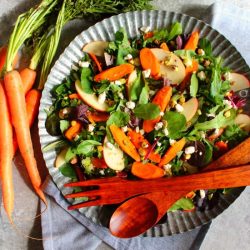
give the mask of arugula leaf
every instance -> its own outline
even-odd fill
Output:
[[[189,210],[194,208],[194,204],[192,200],[189,198],[182,198],[180,199],[173,204],[169,209],[168,211],[183,210]]]
[[[173,40],[172,39],[176,36],[182,34],[182,26],[179,22],[175,22],[177,23],[172,24],[168,37],[167,41]]]
[[[82,142],[77,146],[77,147],[76,151],[78,155],[88,155],[92,150],[93,152],[94,146],[98,146],[102,144],[101,143],[97,141],[91,140],[86,140]]]
[[[137,77],[135,81],[133,82],[129,92],[129,96],[132,101],[134,101],[138,100],[139,97],[141,92],[142,92],[143,84],[142,78],[141,76],[141,72],[137,72]]]
[[[148,103],[149,97],[149,90],[148,86],[144,86],[142,89],[139,99],[138,103],[140,104],[144,104]]]
[[[199,42],[199,47],[204,50],[206,56],[212,56],[212,46],[210,41],[206,38],[201,38]]]
[[[176,139],[180,137],[181,137],[181,132],[185,129],[186,125],[186,119],[184,115],[177,112],[171,111],[169,111],[164,114],[163,119],[167,121],[167,128],[169,133],[169,137],[172,139]]]
[[[160,110],[159,106],[152,103],[148,103],[146,104],[140,104],[134,109],[134,113],[136,117],[141,118],[145,120],[151,120],[157,118],[160,114]]]
[[[183,58],[187,58],[188,60],[192,60],[192,58],[196,56],[196,55],[195,51],[191,50],[175,50],[174,53],[175,54],[180,57]]]
[[[148,39],[144,40],[143,47],[144,47],[148,44],[154,42],[155,40],[159,41],[163,41],[163,40],[167,39],[168,35],[168,31],[165,29],[161,29],[159,30],[154,30],[153,35],[153,37],[147,38]]]
[[[72,178],[72,179],[77,178],[75,171],[72,167],[71,165],[72,164],[67,163],[63,164],[63,165],[59,167],[59,170],[62,174],[63,175],[67,177]]]
[[[198,123],[195,125],[195,129],[198,130],[207,130],[219,128],[227,126],[232,124],[233,123],[236,116],[236,110],[234,109],[229,109],[231,110],[225,109],[224,109],[214,118],[213,119],[202,123]],[[224,114],[225,111],[229,111],[230,112],[230,116],[229,117],[225,117]]]
[[[70,122],[67,120],[60,120],[60,129],[63,134],[69,127],[70,125]]]
[[[198,79],[196,75],[196,73],[193,73],[191,77],[190,91],[190,95],[193,97],[196,97],[198,90]]]
[[[86,93],[91,94],[95,91],[93,91],[91,85],[92,87],[92,83],[90,79],[92,78],[92,70],[89,68],[84,68],[86,67],[82,68],[81,73],[81,89]]]

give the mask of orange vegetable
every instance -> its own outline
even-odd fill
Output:
[[[153,53],[149,48],[142,48],[140,52],[140,57],[141,65],[144,70],[146,70],[150,69],[151,71],[151,75],[154,76],[158,76],[160,72],[160,64],[159,62]]]
[[[82,100],[79,94],[75,93],[71,94],[69,96],[70,99],[78,99]]]
[[[151,145],[148,141],[148,140],[143,137],[143,135],[132,130],[128,132],[128,136],[131,140],[131,141],[136,148],[142,150],[140,151],[144,151],[145,154],[145,156],[148,150],[151,146]],[[156,163],[159,163],[161,159],[161,156],[157,153],[153,151],[149,154],[148,159]],[[143,148],[143,144],[148,145],[148,147],[147,148]]]
[[[144,39],[147,39],[153,37],[154,33],[151,31],[144,34]]]
[[[197,31],[196,31],[192,32],[192,33],[184,47],[185,50],[195,50],[197,48],[199,40],[199,32]]]
[[[97,67],[99,72],[103,71],[102,70],[102,69],[101,65],[96,56],[97,55],[95,55],[92,53],[88,53],[91,59],[93,60]]]
[[[157,105],[160,107],[160,111],[163,112],[164,112],[169,102],[172,95],[172,88],[169,86],[165,86],[157,92],[152,102],[152,103]],[[153,131],[156,124],[161,118],[161,116],[158,117],[152,120],[144,120],[143,124],[143,128],[145,132],[149,133],[149,132]]]
[[[0,48],[0,73],[4,67],[6,59],[7,53],[7,47],[4,46]],[[13,65],[14,65],[13,67],[15,68],[18,62],[19,58],[19,54],[17,54],[14,60]]]
[[[94,123],[95,122],[104,122],[108,120],[109,116],[109,114],[108,113],[100,112],[89,112],[88,111],[87,116],[90,122]]]
[[[9,105],[12,123],[15,130],[19,148],[27,169],[29,175],[33,186],[38,196],[42,199],[45,204],[47,204],[46,199],[42,190],[41,191],[41,186],[42,182],[38,171],[37,164],[36,160],[34,156],[34,152],[31,138],[25,102],[25,98],[22,81],[19,72],[15,70],[13,70],[6,73],[4,77],[4,84]]]
[[[135,147],[129,138],[120,128],[113,124],[109,126],[109,128],[116,142],[125,153],[126,153],[136,161],[140,162],[140,156],[137,151]]]
[[[36,71],[29,68],[24,68],[24,69],[20,71],[20,74],[22,81],[25,94],[32,88],[35,83],[36,78],[37,74],[37,72]]]
[[[82,127],[81,123],[77,121],[73,121],[72,123],[74,124],[69,128],[67,130],[65,133],[65,137],[69,140],[70,140],[70,141],[74,139],[74,138],[80,131]]]
[[[185,138],[182,138],[171,146],[170,147],[166,152],[164,156],[162,158],[159,164],[160,168],[161,167],[167,164],[176,157],[177,153],[178,153],[182,150],[185,145],[186,141]]]
[[[161,48],[166,51],[170,51],[166,43],[164,42],[165,43],[161,43],[160,48]]]
[[[97,168],[102,168],[100,169],[108,168],[108,167],[104,159],[103,158],[99,159],[101,158],[92,158],[91,161],[93,165]]]
[[[0,139],[1,144],[0,147],[0,167],[2,190],[3,205],[6,212],[8,216],[10,221],[12,221],[12,215],[14,207],[14,190],[13,186],[12,165],[13,154],[12,139],[12,127],[9,112],[7,100],[4,90],[2,82],[0,82]]]
[[[119,79],[129,74],[134,70],[134,66],[130,64],[121,64],[121,65],[113,67],[103,71],[95,76],[94,79],[94,81],[99,82],[103,80],[105,80],[114,81]]]
[[[218,151],[214,151],[214,155],[216,159],[217,158],[225,153],[229,150],[228,145],[226,142],[222,141],[218,141],[214,144]]]
[[[131,170],[132,174],[140,178],[145,179],[151,179],[163,177],[165,175],[165,171],[157,166],[153,164],[149,163],[144,164],[141,162],[134,162]]]

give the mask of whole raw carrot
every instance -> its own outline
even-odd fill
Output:
[[[7,100],[4,90],[2,82],[0,82],[0,139],[0,164],[2,183],[2,192],[3,202],[4,208],[8,216],[10,221],[12,221],[12,214],[14,207],[14,190],[13,186],[12,167],[13,152],[12,141],[12,127],[9,112]]]
[[[32,88],[34,84],[36,79],[37,73],[35,70],[29,68],[25,68],[20,71],[20,74],[22,81],[25,94]]]
[[[6,61],[7,52],[7,48],[8,47],[4,46],[0,48],[0,73],[3,69]],[[14,59],[13,63],[13,67],[15,68],[18,62],[19,58],[19,55],[18,52]]]
[[[37,164],[36,160],[34,156],[34,152],[32,143],[27,115],[25,100],[24,91],[21,78],[19,72],[15,70],[13,70],[6,73],[4,77],[4,84],[8,101],[13,126],[15,130],[19,148],[22,156],[24,160],[27,170],[33,186],[36,192],[43,201],[47,204],[44,194],[41,189],[41,179],[37,168]]]

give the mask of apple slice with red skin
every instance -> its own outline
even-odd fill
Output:
[[[122,171],[125,167],[124,154],[122,150],[116,145],[115,146],[114,144],[112,148],[108,147],[107,143],[108,141],[107,137],[105,137],[103,147],[103,156],[105,161],[109,168],[110,168],[117,171]]]
[[[192,98],[190,99],[186,102],[183,104],[182,103],[183,111],[180,113],[183,114],[185,117],[187,122],[191,120],[195,115],[198,109],[199,103],[197,98]]]
[[[234,73],[229,73],[229,80],[231,83],[231,90],[235,91],[233,92],[239,91],[243,89],[248,88],[250,87],[250,82],[247,78],[247,77],[242,74],[237,73],[233,72]]]
[[[166,51],[162,49],[158,48],[153,48],[151,50],[155,56],[158,60],[158,61],[162,62],[160,66],[160,74],[165,77],[172,81],[173,84],[178,84],[182,82],[185,77],[185,67],[181,59],[172,52]],[[167,66],[164,62],[166,61],[168,62]],[[176,70],[175,68],[176,66]]]
[[[104,56],[104,51],[108,46],[109,43],[105,41],[93,41],[91,42],[90,42],[83,47],[83,52],[90,53],[91,53],[97,56],[102,57]]]
[[[103,112],[107,112],[107,111],[109,107],[106,102],[102,103],[98,102],[98,96],[97,98],[96,94],[89,94],[84,92],[81,87],[80,82],[78,79],[75,83],[75,87],[77,92],[81,98],[85,103],[93,108],[98,111]]]
[[[235,119],[235,123],[238,125],[244,130],[249,133],[250,131],[250,116],[249,116],[245,114],[238,114]]]
[[[126,87],[127,95],[130,101],[130,91],[133,84],[137,77],[137,72],[138,71],[134,70],[129,74],[127,81],[126,82]]]

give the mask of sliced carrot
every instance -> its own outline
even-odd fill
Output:
[[[20,71],[20,74],[22,81],[25,94],[32,88],[35,83],[36,78],[37,74],[37,72],[36,71],[29,68],[25,68]]]
[[[75,93],[71,94],[69,96],[70,99],[78,99],[82,100],[79,94]]]
[[[198,31],[194,31],[189,38],[184,47],[185,50],[195,50],[197,48],[199,40],[199,33]]]
[[[171,146],[170,147],[162,158],[159,164],[160,167],[162,167],[162,166],[167,164],[176,157],[177,154],[182,150],[185,145],[186,141],[185,138],[182,138]]]
[[[161,43],[160,48],[161,48],[166,51],[170,51],[169,48],[165,42],[163,43]]]
[[[100,112],[88,112],[87,115],[88,118],[91,123],[98,122],[104,122],[108,120],[109,116],[109,114],[108,113]]]
[[[94,81],[99,82],[103,80],[105,80],[114,81],[119,79],[129,74],[134,70],[134,66],[130,64],[121,64],[121,65],[113,67],[103,71],[95,76],[94,79]]]
[[[157,105],[160,107],[160,111],[163,112],[164,112],[171,98],[172,94],[172,88],[169,86],[165,86],[157,92],[152,102],[152,103]],[[159,122],[161,118],[161,116],[158,116],[157,118],[150,120],[144,120],[143,125],[143,127],[144,131],[148,133],[154,130],[154,128],[157,122]]]
[[[11,121],[9,113],[8,105],[7,100],[3,86],[2,82],[0,82],[0,139],[1,144],[0,147],[0,163],[2,190],[2,195],[4,208],[8,216],[10,221],[12,221],[12,215],[14,207],[14,190],[13,186],[12,165],[13,154],[12,139],[13,135]]]
[[[93,165],[97,168],[102,168],[100,169],[108,168],[108,167],[104,159],[103,158],[99,159],[101,158],[92,158],[91,161]]]
[[[4,77],[4,86],[6,90],[6,93],[10,110],[11,117],[12,123],[15,129],[17,139],[19,148],[24,161],[31,180],[33,186],[36,192],[46,205],[47,204],[45,196],[41,188],[41,184],[42,184],[40,176],[38,171],[37,164],[36,160],[34,156],[34,152],[31,138],[25,102],[25,98],[22,81],[19,72],[15,70],[13,70],[6,73]]]
[[[131,170],[132,174],[140,178],[145,179],[151,179],[160,178],[164,176],[165,175],[165,171],[161,168],[153,164],[149,163],[144,164],[141,162],[134,162]]]
[[[147,39],[150,38],[154,36],[154,34],[151,30],[150,32],[145,33],[143,37],[145,38],[143,39]]]
[[[131,141],[135,147],[141,151],[143,151],[145,155],[148,151],[148,150],[151,146],[151,145],[148,141],[148,140],[144,138],[141,134],[136,132],[132,130],[128,132],[128,136],[131,140]],[[161,159],[161,156],[157,153],[153,151],[149,154],[148,159],[156,163],[159,163]],[[144,149],[143,144],[148,145],[146,149],[145,147]]]
[[[158,76],[160,72],[160,64],[156,57],[153,53],[149,48],[143,48],[140,52],[140,57],[141,65],[144,70],[146,70],[150,69],[151,71],[151,75],[154,76]]]
[[[96,56],[97,55],[95,55],[92,53],[88,53],[92,60],[93,60],[97,67],[99,72],[102,72],[102,67]]]
[[[74,121],[74,123],[70,128],[69,127],[65,133],[65,137],[69,140],[70,140],[70,141],[74,139],[77,134],[79,134],[80,131],[82,127],[81,123],[77,121]]]
[[[135,147],[129,138],[120,128],[113,124],[109,127],[112,134],[116,143],[120,146],[120,148],[132,158],[136,161],[140,162],[140,156],[137,151]]]

